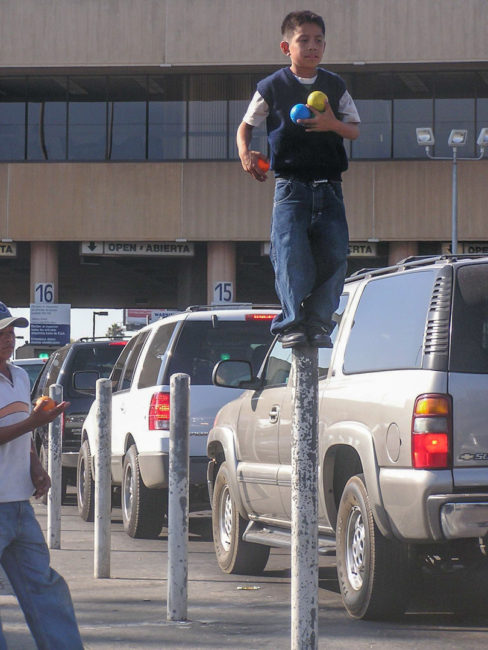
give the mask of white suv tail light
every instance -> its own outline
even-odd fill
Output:
[[[427,394],[417,397],[414,408],[412,420],[411,441],[412,464],[415,469],[436,469],[449,468],[451,464],[451,443],[452,417],[451,398],[444,394]]]
[[[170,408],[170,393],[163,391],[152,394],[149,410],[149,430],[169,430]]]

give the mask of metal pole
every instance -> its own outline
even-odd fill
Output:
[[[452,172],[452,221],[451,228],[452,232],[451,237],[451,253],[456,256],[457,252],[458,239],[457,230],[457,162],[457,147],[453,147]]]
[[[317,490],[318,480],[318,352],[316,348],[305,347],[292,349],[292,372],[294,379],[292,394],[292,438],[291,459],[292,463],[291,478],[291,520],[292,526],[291,569],[291,650],[316,650],[318,646],[318,497]]]
[[[168,525],[167,615],[167,620],[178,621],[187,621],[188,546],[189,506],[189,395],[190,378],[187,374],[179,373],[171,376],[170,381],[170,427],[169,472]]]
[[[47,544],[50,549],[61,549],[61,512],[62,490],[62,446],[61,415],[48,425],[48,470],[51,480],[51,487],[48,493],[47,502]],[[50,385],[49,392],[49,396],[58,403],[63,401],[63,390],[62,386],[58,384]]]
[[[111,419],[112,391],[110,379],[99,379],[96,383],[96,421],[95,472],[94,537],[94,578],[110,578],[111,525]]]

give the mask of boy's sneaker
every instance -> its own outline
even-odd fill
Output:
[[[287,329],[280,335],[279,335],[278,339],[281,343],[283,348],[289,348],[308,345],[308,341],[307,336],[304,330],[303,326],[295,326]]]
[[[311,347],[320,348],[332,348],[333,346],[330,336],[327,331],[320,327],[316,326],[311,326],[307,328],[307,334],[308,342]]]

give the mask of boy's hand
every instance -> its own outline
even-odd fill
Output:
[[[263,183],[267,178],[266,172],[259,168],[258,163],[259,159],[263,160],[267,160],[261,153],[256,151],[251,150],[241,155],[241,162],[243,169],[257,180]]]
[[[307,106],[314,116],[312,118],[304,119],[300,119],[296,122],[304,127],[307,132],[319,132],[336,131],[339,120],[336,117],[327,100],[325,104],[325,109],[322,113],[313,107],[307,104]]]

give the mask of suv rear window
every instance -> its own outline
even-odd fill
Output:
[[[74,354],[71,362],[69,371],[72,377],[73,373],[79,371],[98,371],[100,379],[109,377],[115,362],[124,348],[119,344],[109,344],[101,346],[96,345],[92,346],[84,346],[77,349]],[[68,393],[76,392],[70,384]]]
[[[217,319],[215,324],[211,321],[185,321],[177,341],[166,376],[163,380],[167,384],[172,373],[183,372],[190,375],[192,385],[212,385],[212,372],[215,365],[218,361],[230,359],[251,361],[254,373],[258,371],[273,338],[270,332],[270,321],[226,321],[222,319]]]
[[[454,294],[451,339],[450,370],[454,372],[476,373],[483,374],[488,373],[488,264],[460,266],[456,278],[456,286]]]

